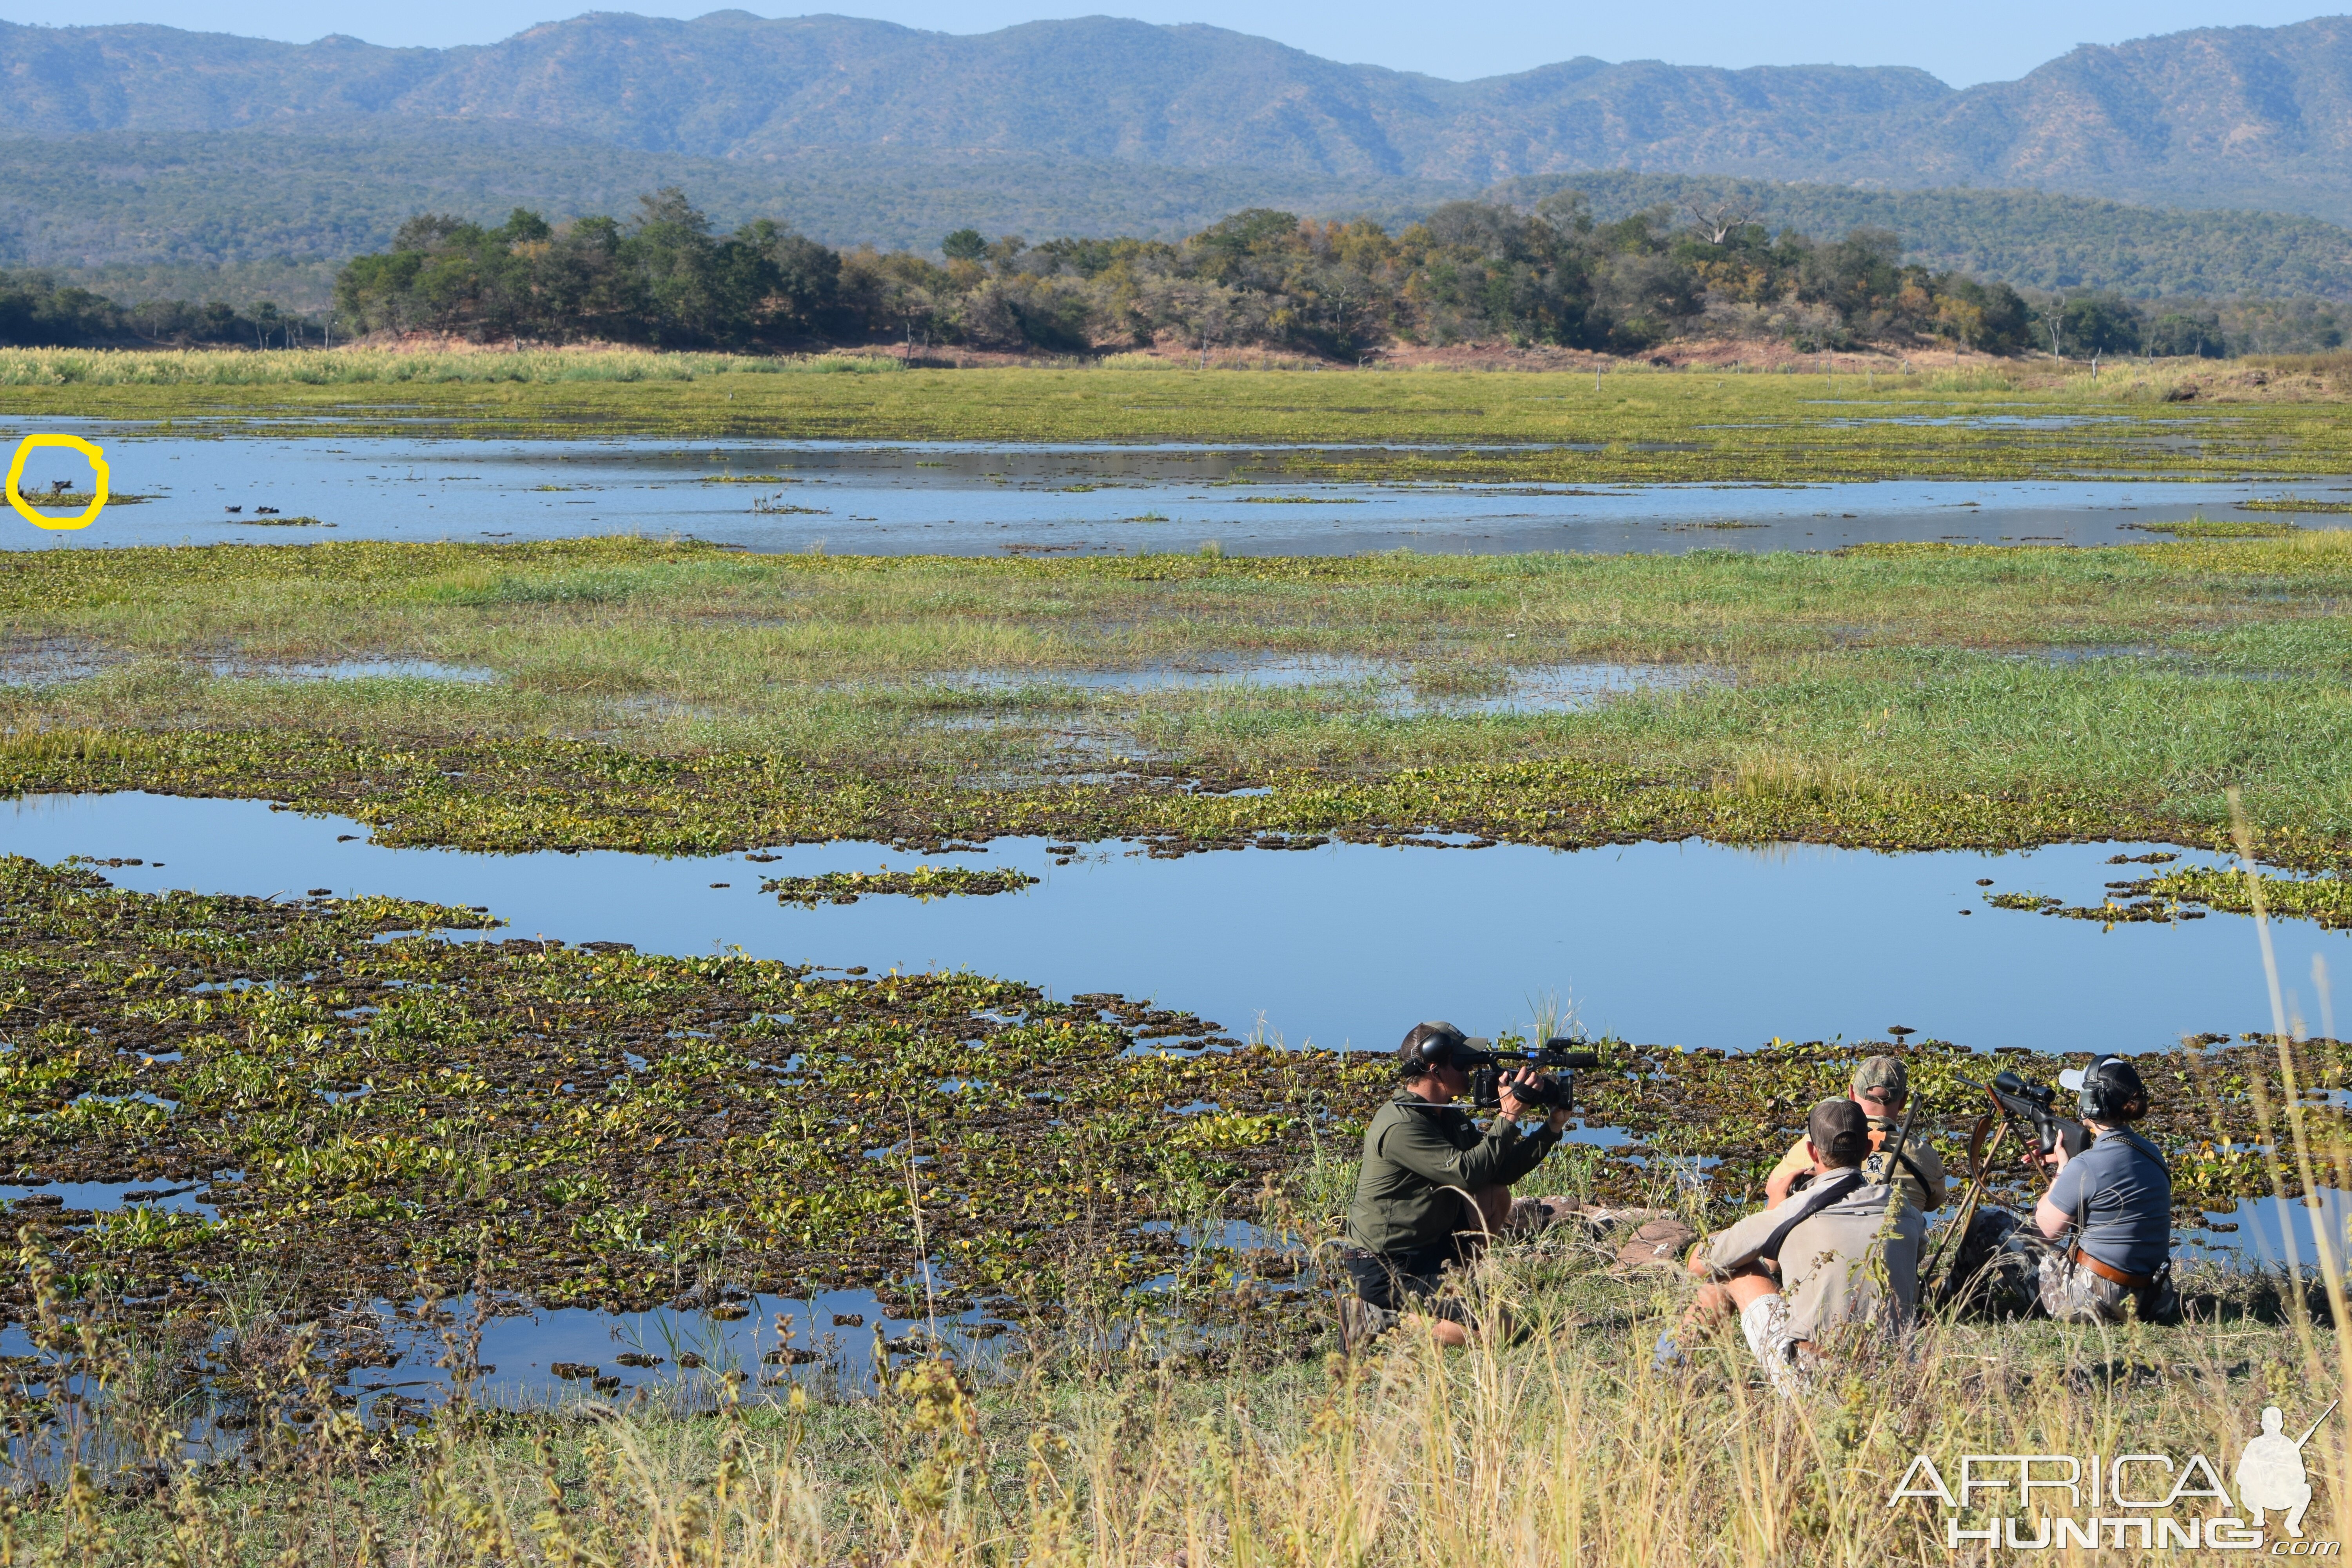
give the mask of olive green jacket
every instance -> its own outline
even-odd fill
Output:
[[[1376,1253],[1401,1253],[1436,1244],[1466,1226],[1463,1193],[1513,1183],[1536,1168],[1559,1139],[1549,1127],[1524,1137],[1517,1124],[1496,1116],[1493,1125],[1482,1131],[1467,1111],[1454,1105],[1436,1106],[1402,1089],[1373,1116],[1366,1133],[1357,1184],[1345,1226],[1348,1241]]]

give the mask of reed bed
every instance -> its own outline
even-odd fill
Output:
[[[902,369],[899,360],[880,353],[764,355],[668,352],[613,347],[495,349],[454,346],[430,350],[360,347],[289,351],[22,349],[0,351],[0,387],[225,387],[680,382],[707,376],[892,373]]]

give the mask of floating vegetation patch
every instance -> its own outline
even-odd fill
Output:
[[[84,866],[50,868],[16,857],[0,862],[1,1168],[21,1181],[128,1181],[166,1187],[207,1178],[217,1219],[159,1215],[138,1236],[83,1213],[16,1205],[84,1289],[117,1291],[160,1313],[201,1307],[215,1282],[257,1257],[307,1257],[312,1306],[408,1295],[421,1274],[453,1290],[472,1281],[541,1302],[641,1310],[713,1279],[762,1292],[852,1285],[900,1293],[918,1273],[918,1228],[956,1300],[1057,1291],[1084,1234],[1090,1277],[1133,1284],[1165,1272],[1176,1244],[1134,1229],[1286,1169],[1384,1079],[1377,1062],[1245,1047],[1199,1017],[1103,995],[1054,1003],[1031,987],[964,974],[828,979],[772,961],[640,955],[617,944],[456,941],[392,932],[493,924],[485,914],[385,899],[273,900],[120,892]],[[1166,1109],[1205,1099],[1225,1108],[1223,1119],[1182,1118]],[[1139,1037],[1184,1048],[1138,1052]]]
[[[272,799],[359,819],[387,847],[436,845],[485,851],[618,849],[707,855],[771,845],[866,839],[923,851],[1007,835],[1076,842],[1130,837],[1161,855],[1329,838],[1394,843],[1401,835],[1444,835],[1570,847],[1699,836],[1725,843],[1805,841],[1886,849],[1999,848],[2115,837],[2221,846],[2227,829],[2166,819],[2125,803],[2044,792],[2026,799],[1966,791],[1940,794],[1802,776],[1687,781],[1570,758],[1411,769],[1363,779],[1290,769],[1256,778],[1132,773],[980,789],[952,775],[819,764],[775,755],[719,752],[663,757],[581,741],[482,737],[445,743],[256,730],[145,731],[57,731],[0,737],[0,795],[141,789],[185,795]],[[2346,849],[2325,833],[2268,830],[2263,855],[2275,865],[2336,865]]]
[[[1459,833],[1565,846],[1636,837],[1795,838],[1885,847],[2005,847],[2094,836],[2210,844],[2223,815],[2215,779],[2242,779],[2275,865],[2352,852],[2344,710],[2326,611],[2352,585],[2352,531],[2315,530],[2275,541],[2180,541],[2076,553],[1899,545],[1824,556],[1213,558],[1202,556],[966,562],[740,555],[688,542],[619,539],[499,545],[338,542],[162,550],[19,550],[0,560],[0,610],[12,647],[119,648],[121,677],[75,690],[10,657],[0,776],[9,789],[150,788],[347,809],[410,844],[715,850],[813,838],[880,838],[911,846],[992,832],[1240,843],[1257,834]],[[191,685],[186,672],[228,647],[278,649],[377,647],[469,667],[493,648],[509,679],[454,707],[426,692],[333,688],[271,710],[247,687]],[[1130,702],[1049,689],[938,705],[932,689],[987,668],[1054,672],[1053,687],[1330,685],[1293,697],[1212,690]],[[2219,638],[2231,679],[2173,656],[2021,671],[2006,649],[2106,648],[2185,649]]]
[[[2125,522],[2121,528],[2187,539],[2227,540],[2284,537],[2304,531],[2298,525],[2289,522],[2271,522],[2253,520],[2211,520],[2195,519],[2170,522]]]
[[[26,502],[37,510],[54,509],[84,510],[96,499],[93,493],[68,489],[44,489],[39,490],[24,489],[20,492]],[[141,504],[160,499],[155,494],[110,491],[108,505]]]
[[[923,866],[908,870],[832,872],[813,876],[772,879],[761,882],[761,891],[777,894],[780,902],[814,907],[821,902],[845,906],[869,895],[907,895],[921,900],[950,896],[981,896],[1013,891],[1035,884],[1039,879],[1012,868],[977,868]]]
[[[261,527],[313,527],[332,528],[338,525],[312,516],[284,516],[270,515],[217,519],[224,526]]]
[[[2352,881],[2334,875],[2302,878],[2261,874],[2258,878],[2263,903],[2270,915],[2311,920],[2332,930],[2352,927]],[[2252,913],[2253,894],[2242,871],[2208,868],[2189,868],[2163,874],[2144,885],[2149,892],[2185,903],[2194,903],[2235,913]]]
[[[1870,398],[1888,417],[1857,419],[1812,376],[1622,374],[1567,406],[1556,374],[1419,371],[1408,376],[1229,371],[1205,380],[1112,368],[901,370],[896,360],[630,353],[380,354],[362,351],[232,355],[23,351],[0,365],[21,418],[170,419],[186,427],[320,437],[411,431],[425,424],[451,437],[499,435],[1055,443],[1181,443],[1285,447],[1284,483],[1380,479],[1567,485],[1655,481],[1786,482],[1892,477],[1969,479],[2177,475],[2284,486],[2347,470],[2341,404],[2328,399],[2127,405],[2080,385],[2023,389],[2009,380],[1911,386]],[[646,381],[667,382],[659,397],[646,397]],[[838,366],[881,374],[818,374]]]
[[[2107,925],[2132,923],[2164,923],[2205,918],[2203,910],[2181,908],[2179,901],[2166,897],[2136,896],[2130,889],[2145,889],[2148,883],[2118,884],[2107,899],[2098,905],[2071,906],[2061,898],[2024,893],[2006,893],[1988,896],[1986,902],[1993,908],[2021,910],[2067,919],[2095,921]]]
[[[2352,513],[2352,501],[2339,500],[2306,500],[2291,498],[2267,498],[2245,500],[2236,503],[2241,510],[2292,512],[2326,513]]]
[[[1249,496],[1238,498],[1243,503],[1264,504],[1335,505],[1341,504],[1365,504],[1365,499],[1355,497],[1320,497],[1307,495],[1282,495],[1278,496]]]
[[[2111,924],[2199,920],[2208,909],[2251,915],[2254,903],[2253,891],[2242,869],[2193,866],[2143,879],[2109,882],[2106,900],[2098,905],[2073,906],[2057,897],[2019,892],[1990,894],[1986,900],[1991,907]],[[2352,928],[2352,881],[2335,875],[2292,877],[2263,873],[2258,875],[2263,907],[2273,917],[2306,919],[2330,929]],[[2114,858],[2110,863],[2167,863],[2178,856],[2155,852],[2145,856]]]

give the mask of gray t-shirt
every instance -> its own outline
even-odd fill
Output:
[[[2169,1255],[2171,1192],[2168,1172],[2158,1152],[2142,1137],[2125,1129],[2102,1131],[2089,1149],[2071,1158],[2055,1177],[2046,1195],[2053,1205],[2083,1222],[2077,1243],[2087,1254],[2123,1272],[2151,1277],[2164,1265]]]

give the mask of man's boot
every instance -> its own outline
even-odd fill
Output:
[[[1367,1346],[1395,1324],[1397,1314],[1350,1294],[1341,1299],[1339,1309],[1340,1331],[1343,1348],[1351,1354]]]

